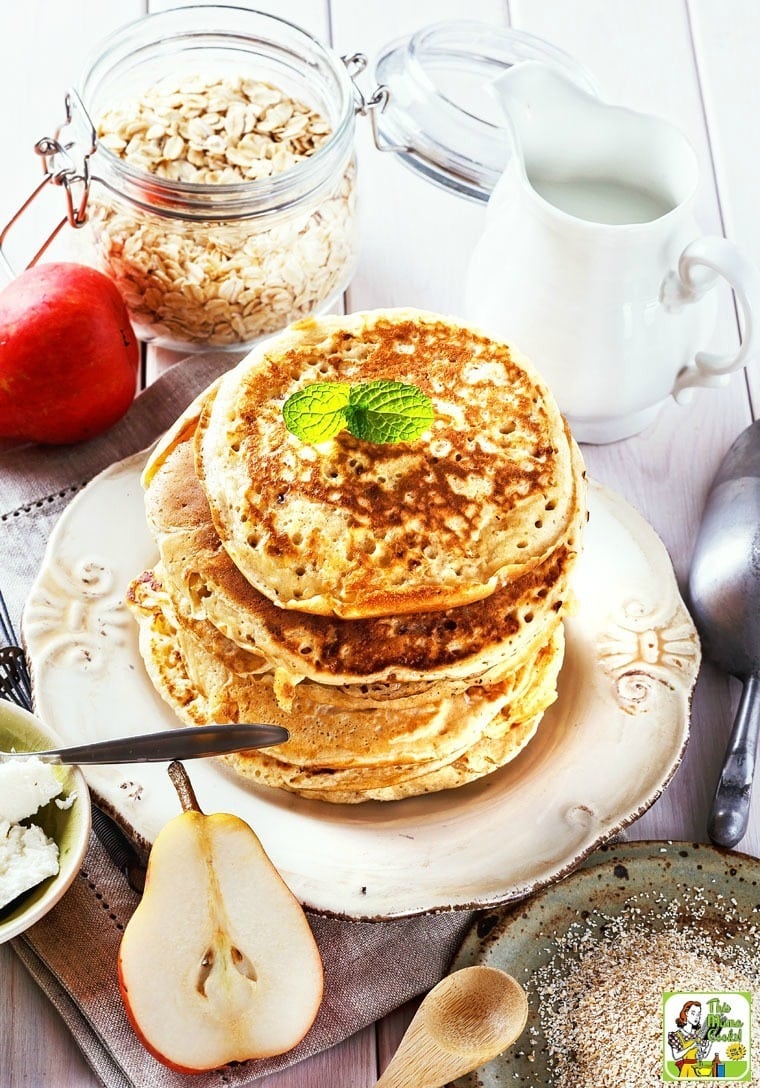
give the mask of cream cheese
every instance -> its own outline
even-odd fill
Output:
[[[7,760],[0,762],[0,909],[50,876],[56,875],[59,870],[59,852],[56,843],[36,824],[23,825],[21,821],[30,819],[47,803],[61,794],[62,788],[51,767],[34,755],[24,760]]]

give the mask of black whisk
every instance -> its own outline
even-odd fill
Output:
[[[2,591],[0,591],[0,631],[4,644],[0,648],[0,697],[28,710],[32,710],[32,696],[31,681],[25,655],[14,629]]]

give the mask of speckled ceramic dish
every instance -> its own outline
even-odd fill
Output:
[[[528,991],[529,1015],[526,1030],[506,1052],[485,1067],[456,1082],[459,1088],[503,1088],[507,1085],[553,1088],[557,1082],[548,1046],[560,1046],[559,1031],[549,1039],[537,998],[547,974],[569,973],[581,950],[617,939],[633,921],[644,933],[643,945],[647,948],[647,936],[662,931],[688,934],[692,949],[709,942],[713,947],[743,951],[757,965],[757,928],[760,909],[760,860],[733,851],[690,843],[647,841],[606,846],[592,854],[578,871],[517,906],[480,916],[455,957],[452,970],[479,963],[500,968],[515,976]],[[605,1024],[610,1048],[622,1051],[625,1013],[636,1004],[626,998],[625,985],[616,991],[615,1008],[604,1000],[601,977],[597,975],[596,1012]],[[645,1073],[650,1077],[662,1058],[662,1040],[655,1029]],[[650,1084],[642,1068],[639,1075],[624,1084]],[[662,1009],[662,993],[653,997],[655,1019]],[[592,1088],[579,1071],[576,1085]],[[630,977],[636,979],[636,962],[629,962]],[[663,978],[662,990],[670,989]]]
[[[512,763],[462,788],[394,802],[339,806],[304,799],[242,780],[212,760],[195,760],[190,771],[199,801],[206,811],[232,811],[256,830],[267,852],[301,902],[317,911],[358,919],[386,919],[455,908],[496,906],[520,898],[566,873],[655,801],[680,762],[688,735],[690,698],[701,658],[696,632],[680,597],[667,552],[652,529],[622,498],[592,483],[584,551],[573,578],[577,607],[566,623],[567,647],[556,704],[547,712],[534,738]],[[111,467],[75,497],[53,532],[41,571],[28,600],[23,623],[38,711],[68,744],[170,728],[178,721],[152,688],[137,648],[137,629],[123,602],[129,581],[157,559],[147,527],[139,478],[144,458],[138,455]],[[88,767],[87,779],[96,797],[141,844],[150,843],[176,811],[176,797],[162,766]]]
[[[60,900],[76,877],[88,846],[91,816],[88,787],[80,770],[75,767],[54,766],[54,773],[63,786],[63,799],[76,795],[73,804],[63,810],[52,801],[41,809],[33,819],[59,847],[59,871],[57,875],[46,880],[0,912],[0,943],[15,937],[34,924]],[[39,720],[24,710],[0,700],[0,751],[37,751],[59,746],[60,742]]]

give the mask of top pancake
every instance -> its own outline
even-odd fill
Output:
[[[197,479],[193,455],[194,431],[208,398],[216,392],[213,386],[197,398],[159,443],[147,462],[144,477],[147,522],[158,546],[164,570],[164,584],[180,614],[198,620],[208,620],[239,648],[262,656],[274,668],[285,670],[295,681],[303,675],[322,685],[360,685],[363,702],[370,691],[384,702],[402,687],[404,700],[409,698],[409,684],[421,685],[420,695],[433,687],[440,692],[443,681],[447,690],[488,674],[519,661],[530,645],[563,614],[568,593],[568,579],[578,552],[585,513],[585,482],[582,461],[576,444],[568,437],[573,453],[573,520],[560,544],[546,559],[487,598],[448,610],[349,620],[282,609],[256,590],[232,563],[214,528],[205,492]]]
[[[549,557],[576,514],[571,450],[562,419],[549,390],[530,365],[507,346],[448,319],[414,310],[390,310],[305,320],[258,347],[219,381],[215,397],[209,397],[196,436],[196,464],[218,535],[236,567],[252,585],[281,608],[351,619],[443,610],[483,599]],[[416,385],[431,398],[436,416],[429,430],[415,442],[381,445],[357,439],[345,432],[317,446],[301,441],[284,427],[282,405],[292,393],[315,381],[361,382],[385,378]]]

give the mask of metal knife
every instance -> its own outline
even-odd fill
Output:
[[[288,741],[289,733],[284,727],[268,724],[219,724],[166,730],[154,733],[112,739],[71,747],[33,752],[0,752],[0,759],[35,755],[46,762],[85,765],[152,762],[184,760],[276,745]]]

